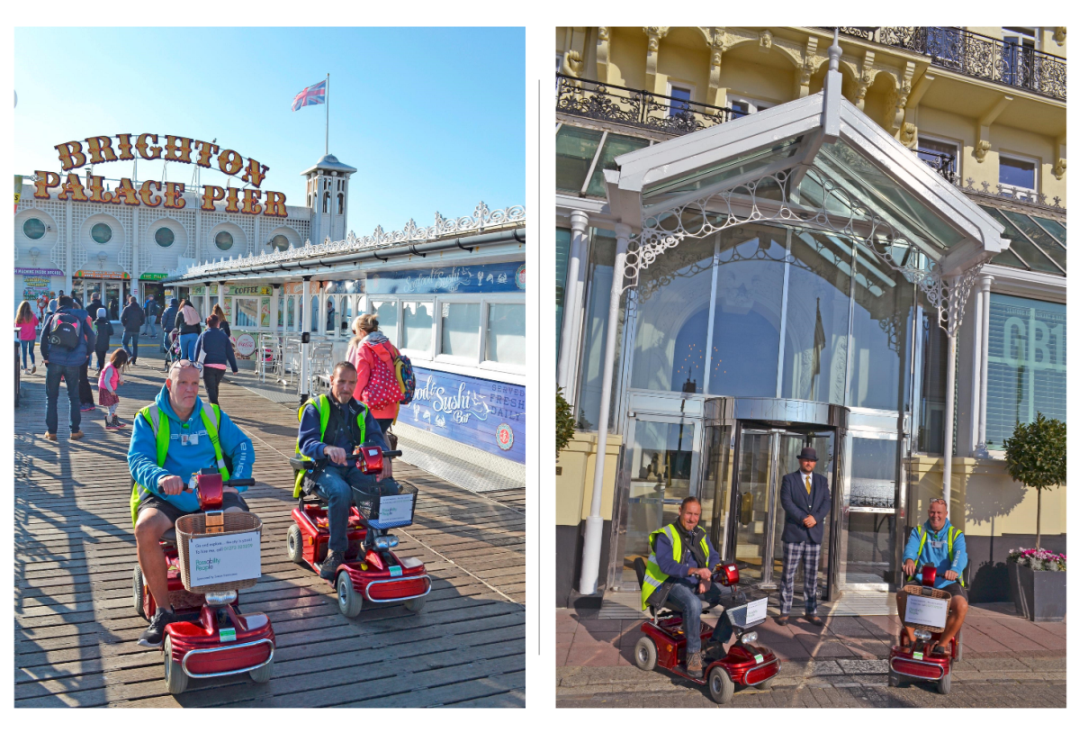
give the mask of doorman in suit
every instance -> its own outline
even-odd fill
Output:
[[[798,565],[803,563],[805,610],[805,617],[812,624],[819,626],[824,624],[816,614],[817,600],[817,578],[821,547],[824,536],[824,520],[829,512],[831,500],[827,478],[813,472],[818,459],[815,448],[806,446],[798,456],[800,470],[783,476],[780,495],[781,504],[785,512],[785,523],[782,536],[784,551],[784,567],[780,590],[780,613],[775,622],[785,626],[789,621],[789,614],[793,601],[793,586]]]

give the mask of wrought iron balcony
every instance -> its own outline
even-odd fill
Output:
[[[735,118],[736,114],[732,109],[678,99],[645,91],[558,74],[557,112],[569,115],[652,130],[673,135],[680,135],[711,127]]]
[[[949,154],[931,150],[926,150],[920,148],[914,151],[921,160],[940,175],[953,184],[957,184],[958,180],[955,162],[955,156]]]
[[[1066,63],[1063,58],[954,27],[840,27],[839,32],[845,35],[930,56],[933,65],[973,77],[1024,89],[1034,93],[1061,100],[1066,100]]]

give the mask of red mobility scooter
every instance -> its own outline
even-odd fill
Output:
[[[160,540],[168,564],[167,579],[170,601],[179,619],[166,627],[163,645],[165,683],[170,694],[177,695],[185,691],[190,680],[248,673],[254,682],[265,683],[272,677],[275,638],[269,618],[263,613],[241,614],[238,603],[238,590],[255,585],[257,578],[213,585],[193,586],[190,581],[190,553],[185,550],[181,555],[179,545],[195,536],[202,537],[219,533],[261,532],[261,522],[252,514],[221,511],[224,486],[246,486],[255,484],[254,479],[236,479],[225,482],[217,473],[198,473],[192,479],[202,513],[183,516]],[[156,610],[154,598],[144,583],[141,568],[136,564],[133,580],[133,599],[136,612],[147,619],[152,618]]]
[[[907,584],[897,596],[898,613],[902,623],[914,629],[914,639],[907,638],[905,629],[901,629],[898,645],[892,647],[889,658],[889,687],[899,686],[905,678],[935,682],[939,694],[949,694],[951,687],[951,670],[954,663],[962,658],[962,642],[957,636],[949,642],[947,653],[939,654],[936,649],[945,625],[939,621],[934,624],[919,622],[908,616],[908,609],[912,604],[910,597],[933,599],[943,603],[943,619],[946,620],[951,596],[947,591],[934,588],[938,570],[933,564],[921,565],[922,585]]]
[[[767,598],[746,604],[744,593],[735,593],[740,605],[724,610],[735,631],[734,640],[726,654],[719,645],[709,649],[714,628],[701,620],[701,642],[703,654],[703,675],[699,678],[689,674],[685,667],[686,639],[682,625],[681,606],[670,599],[662,609],[649,605],[651,620],[644,622],[641,628],[645,635],[635,646],[634,661],[641,670],[650,671],[657,665],[681,677],[707,687],[710,696],[717,704],[729,704],[737,686],[768,689],[782,668],[779,658],[767,647],[756,645],[757,633],[749,630],[765,621]],[[713,582],[736,589],[739,582],[739,572],[736,563],[724,562],[713,575]],[[642,558],[636,558],[634,566],[639,583],[643,586],[646,564]],[[705,611],[715,607],[710,604]]]
[[[374,604],[403,603],[407,610],[418,613],[423,609],[432,584],[421,559],[413,557],[400,558],[392,551],[399,539],[386,530],[412,525],[417,492],[414,486],[390,478],[376,483],[379,493],[376,497],[353,488],[353,500],[348,521],[348,550],[333,582],[337,592],[339,612],[350,619],[358,616],[366,603]],[[293,457],[290,463],[297,475],[294,494],[299,504],[291,511],[294,522],[287,532],[287,554],[292,562],[309,565],[317,574],[328,552],[329,528],[326,502],[316,493],[315,474],[328,463],[326,459],[315,462]],[[400,456],[402,451],[383,451],[378,446],[367,444],[356,448],[352,458],[362,473],[373,475],[381,472],[383,460]],[[392,481],[399,492],[387,491],[391,486]]]

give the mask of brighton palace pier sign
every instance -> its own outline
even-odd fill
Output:
[[[216,202],[224,201],[226,212],[287,218],[284,193],[259,190],[269,168],[252,158],[245,158],[234,150],[221,148],[213,143],[178,136],[144,133],[136,136],[125,134],[93,137],[56,145],[63,173],[90,164],[135,160],[136,154],[143,159],[194,164],[204,168],[216,167],[229,176],[239,176],[241,181],[251,184],[252,188],[239,188],[204,185],[199,205],[202,211],[214,211]],[[56,172],[36,171],[35,198],[49,199],[48,189],[62,187],[57,199],[107,204],[182,209],[186,206],[183,183],[147,180],[136,187],[129,178],[121,178],[118,186],[111,191],[105,190],[103,176],[88,175],[85,185],[77,173],[68,173],[64,181]]]

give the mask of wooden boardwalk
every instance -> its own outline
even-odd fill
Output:
[[[243,610],[268,613],[277,637],[274,678],[261,686],[242,676],[192,682],[188,691],[175,698],[165,692],[161,653],[134,644],[147,622],[134,613],[130,586],[136,551],[128,505],[131,484],[126,459],[130,431],[105,431],[102,408],[82,416],[83,441],[68,441],[66,392],[61,388],[59,442],[44,440],[44,369],[24,379],[22,403],[15,411],[15,704],[20,707],[377,706],[381,707],[478,706],[522,707],[525,700],[525,523],[523,490],[475,494],[397,461],[394,475],[414,482],[420,491],[415,524],[398,532],[401,554],[421,557],[435,583],[424,610],[415,615],[398,606],[366,611],[351,621],[338,613],[332,587],[309,570],[286,560],[285,535],[290,520],[292,473],[285,459],[293,453],[297,424],[295,407],[276,404],[230,382],[222,385],[221,406],[255,442],[257,485],[248,489],[244,498],[263,521],[262,578],[255,587],[240,594]],[[165,379],[156,355],[132,370],[121,392],[120,413],[125,422],[155,395]]]

